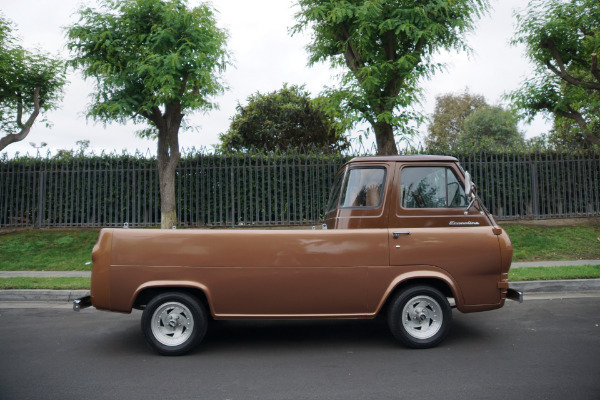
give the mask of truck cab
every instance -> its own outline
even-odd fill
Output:
[[[506,232],[500,228],[481,202],[476,198],[469,174],[463,170],[456,157],[423,155],[419,156],[400,156],[358,157],[351,160],[336,174],[325,214],[326,229],[388,229],[389,266],[413,268],[430,266],[450,272],[463,297],[457,300],[458,308],[463,312],[487,310],[500,307],[508,293],[508,272],[512,259],[512,245]]]
[[[484,209],[480,202],[474,203],[465,214],[470,203],[465,190],[465,173],[456,158],[444,156],[383,156],[381,157],[358,157],[351,160],[336,174],[330,195],[330,199],[325,211],[325,222],[328,229],[395,228],[407,228],[483,226],[497,226],[490,214]]]

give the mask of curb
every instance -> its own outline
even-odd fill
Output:
[[[510,287],[514,289],[519,290],[525,293],[546,293],[569,292],[600,291],[600,279],[576,279],[572,280],[525,281],[521,282],[510,282]]]
[[[509,287],[523,292],[524,294],[557,293],[592,292],[597,292],[600,296],[600,279],[577,279],[575,280],[535,281],[511,282]],[[89,290],[54,290],[32,289],[25,290],[17,289],[11,289],[7,290],[0,290],[0,302],[38,302],[61,303],[69,303],[78,298],[85,296],[89,294]]]
[[[29,289],[25,290],[21,289],[10,289],[8,290],[0,290],[0,302],[58,302],[67,303],[71,302],[75,299],[85,296],[89,294],[89,290],[55,290],[33,289]]]

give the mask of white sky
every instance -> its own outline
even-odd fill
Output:
[[[208,147],[218,143],[218,134],[226,131],[238,102],[245,104],[247,96],[258,91],[264,93],[280,89],[284,82],[306,86],[314,97],[326,86],[335,84],[333,73],[325,64],[308,68],[305,47],[309,40],[309,35],[291,37],[287,31],[294,23],[293,0],[213,0],[212,4],[218,11],[218,24],[229,31],[228,48],[233,57],[234,67],[229,67],[223,77],[230,90],[215,99],[221,109],[204,114],[197,113],[187,118],[188,124],[198,129],[180,133],[181,148]],[[478,23],[478,29],[467,39],[474,51],[472,55],[442,53],[437,60],[448,63],[448,70],[423,83],[424,92],[421,111],[429,115],[433,112],[436,95],[449,92],[460,93],[468,87],[471,93],[483,94],[490,105],[501,103],[503,94],[516,89],[531,71],[522,48],[510,47],[509,41],[513,34],[515,23],[513,11],[525,8],[527,0],[492,0],[493,11]],[[156,146],[154,141],[137,137],[134,132],[142,126],[111,124],[105,127],[85,119],[85,109],[94,83],[90,81],[84,82],[77,72],[69,72],[69,79],[60,108],[45,115],[52,125],[50,129],[37,121],[26,140],[8,146],[4,151],[13,156],[15,152],[35,154],[30,142],[46,142],[53,153],[59,149],[75,149],[77,140],[90,140],[90,149],[97,151],[149,151],[155,155]],[[38,48],[50,54],[68,58],[69,54],[65,47],[64,27],[76,21],[76,14],[81,0],[0,0],[0,11],[16,25],[21,42],[28,49]],[[548,131],[551,125],[538,117],[532,124],[520,126],[528,138]],[[426,124],[420,130],[426,132]]]

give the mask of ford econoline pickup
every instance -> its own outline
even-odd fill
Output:
[[[324,217],[324,225],[318,229],[296,230],[190,229],[174,230],[134,229],[102,229],[92,252],[93,263],[90,295],[75,301],[74,310],[92,306],[100,310],[129,313],[134,309],[142,309],[141,326],[146,340],[156,352],[166,355],[179,355],[190,351],[200,343],[205,335],[209,320],[264,319],[371,319],[381,314],[386,317],[391,333],[398,341],[411,348],[429,348],[439,344],[450,331],[453,307],[464,313],[501,308],[507,298],[522,301],[522,294],[509,287],[508,276],[513,251],[510,239],[477,197],[469,174],[463,170],[455,158],[443,156],[375,156],[354,158],[341,168],[334,179]]]

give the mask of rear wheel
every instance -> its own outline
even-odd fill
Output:
[[[187,294],[178,292],[166,292],[158,295],[149,301],[142,315],[141,326],[146,340],[153,349],[160,354],[173,356],[185,354],[193,349],[202,341],[207,329],[207,317],[205,308],[196,298]]]
[[[435,288],[427,285],[409,286],[400,292],[392,299],[388,314],[388,325],[394,337],[405,345],[412,348],[429,348],[438,345],[446,336],[450,330],[452,317],[451,308],[445,296]]]

